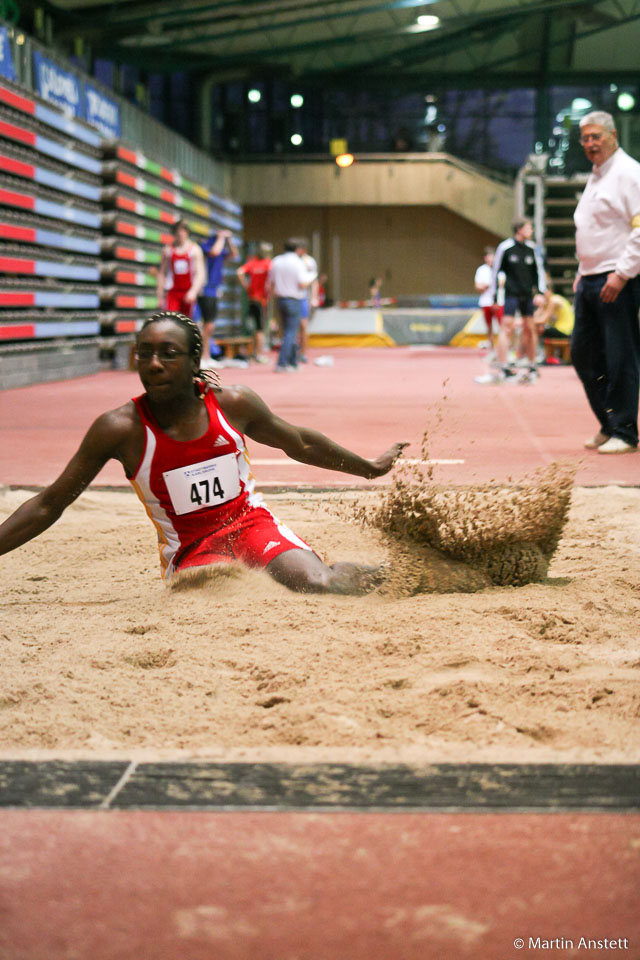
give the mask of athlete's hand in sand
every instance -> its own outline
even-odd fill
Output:
[[[407,442],[400,442],[392,445],[388,450],[375,460],[371,461],[376,471],[376,476],[381,476],[389,472],[399,457],[401,457],[403,450],[410,444]]]

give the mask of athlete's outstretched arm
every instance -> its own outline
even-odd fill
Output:
[[[117,411],[113,411],[98,418],[86,434],[78,450],[58,478],[50,485],[22,505],[0,525],[0,554],[8,553],[37,536],[53,524],[67,507],[78,497],[109,459],[116,454],[120,439]]]
[[[300,462],[368,478],[380,477],[388,472],[408,444],[403,442],[395,443],[375,460],[368,460],[339,445],[321,433],[312,429],[293,425],[274,414],[260,397],[247,387],[236,386],[222,391],[218,396],[221,407],[232,425],[257,442],[281,449],[291,458]]]

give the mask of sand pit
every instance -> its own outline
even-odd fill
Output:
[[[640,489],[611,487],[573,490],[567,524],[543,581],[516,588],[477,583],[470,592],[466,565],[451,593],[343,598],[294,595],[262,573],[235,568],[171,590],[160,579],[153,530],[133,492],[88,491],[40,538],[0,560],[4,588],[0,609],[3,671],[0,689],[0,750],[4,756],[170,756],[243,759],[446,762],[632,762],[638,760],[640,694]],[[377,562],[389,555],[379,530],[341,521],[336,502],[352,497],[352,511],[373,506],[375,494],[313,494],[269,495],[270,507],[326,559]],[[0,496],[2,518],[31,494],[5,489]],[[443,563],[457,571],[456,561],[432,555],[427,576],[437,581]]]

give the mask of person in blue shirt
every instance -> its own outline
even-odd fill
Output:
[[[238,249],[229,230],[224,229],[212,234],[201,245],[205,260],[207,278],[197,302],[201,313],[202,324],[203,349],[202,353],[204,364],[210,364],[210,339],[213,333],[218,310],[218,293],[223,280],[223,272],[225,259],[229,256],[236,260],[239,256]]]

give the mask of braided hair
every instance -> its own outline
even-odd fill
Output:
[[[203,396],[211,386],[220,386],[220,379],[216,372],[208,369],[204,370],[200,369],[200,363],[202,355],[203,341],[200,329],[197,323],[185,315],[177,312],[166,311],[154,314],[144,321],[141,331],[155,322],[170,321],[180,326],[186,331],[189,355],[197,360],[199,368],[194,377],[194,383],[197,388],[200,383],[204,386],[204,391],[197,390],[199,395]]]

